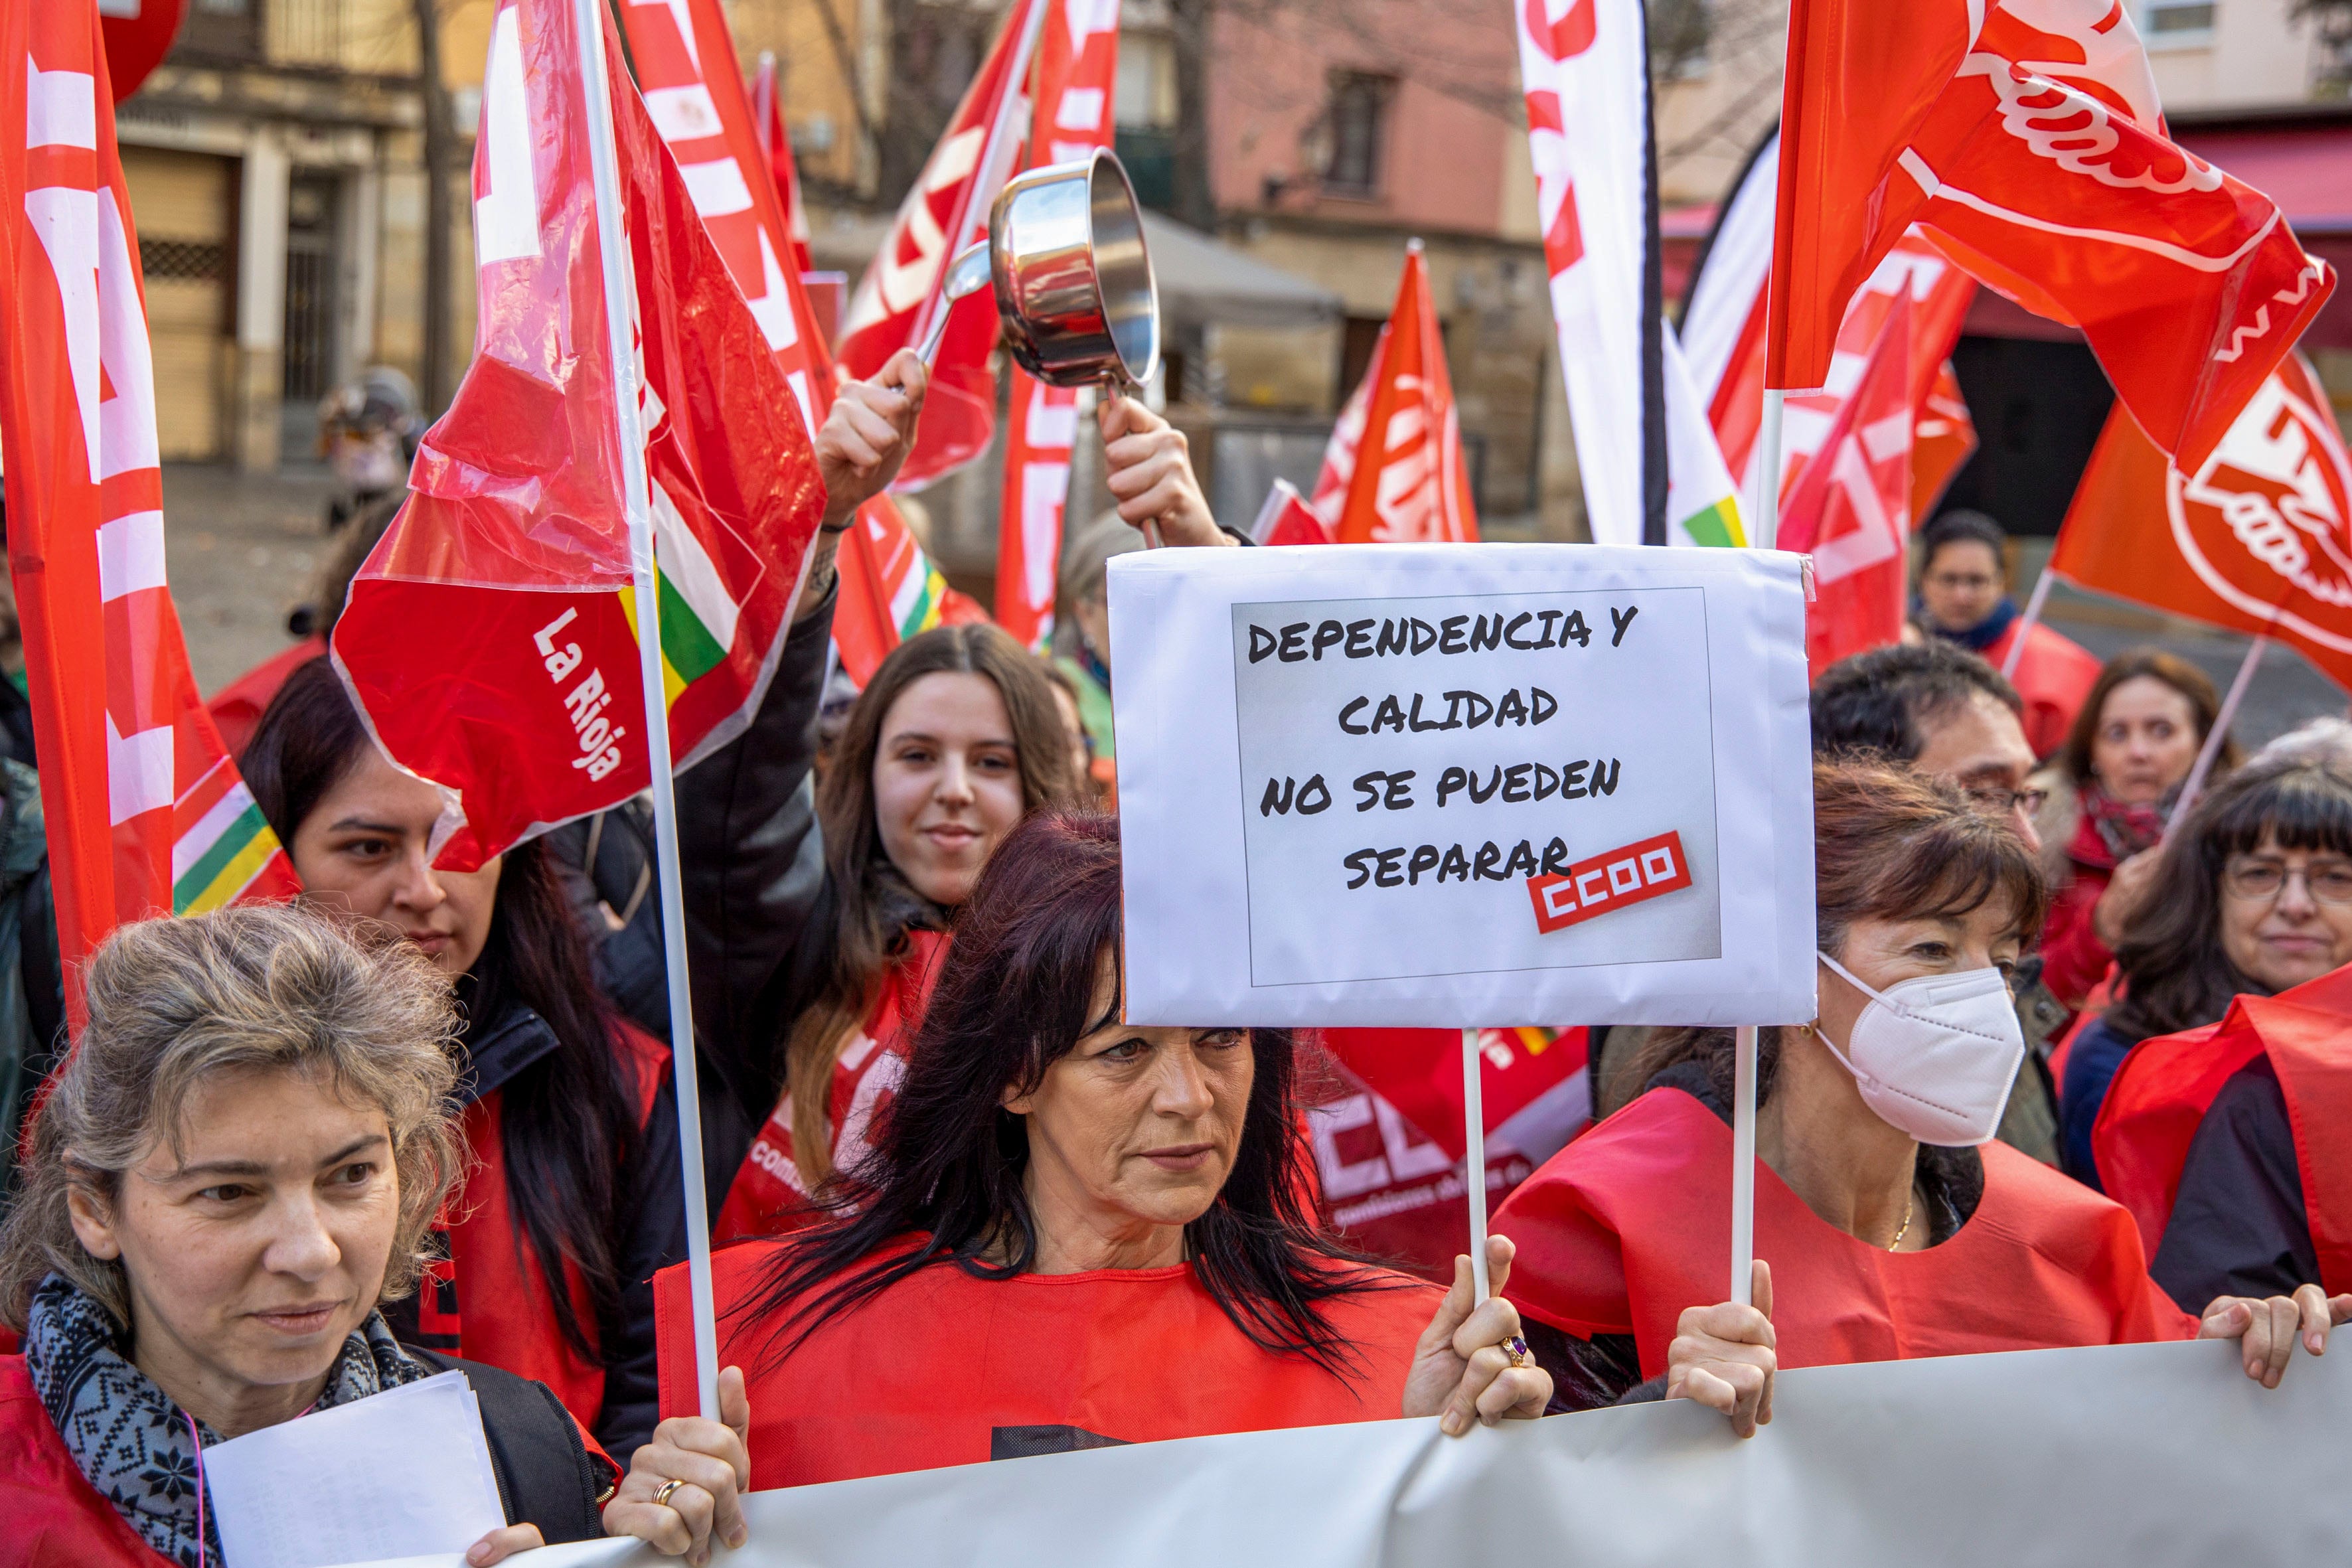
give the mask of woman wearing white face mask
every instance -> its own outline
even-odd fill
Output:
[[[2004,976],[2042,914],[2044,896],[2032,853],[2008,826],[1979,815],[1952,788],[1866,763],[1815,768],[1820,1016],[1810,1029],[1764,1030],[1759,1061],[1756,1255],[1756,1308],[1717,1305],[1730,1229],[1729,1031],[1677,1030],[1650,1046],[1643,1096],[1549,1162],[1507,1202],[1494,1222],[1519,1245],[1509,1292],[1570,1409],[1634,1397],[1690,1396],[1727,1412],[1744,1436],[1769,1417],[1775,1367],[2203,1336],[2244,1338],[2249,1374],[2274,1384],[2300,1322],[2310,1344],[2324,1343],[2329,1315],[2325,1300],[2216,1300],[2199,1324],[2179,1311],[2150,1280],[2137,1232],[2123,1209],[1993,1141],[2023,1047]]]

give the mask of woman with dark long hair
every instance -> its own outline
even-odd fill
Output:
[[[488,1363],[550,1384],[580,1422],[614,1452],[628,1453],[652,1431],[656,1392],[650,1277],[684,1255],[683,1200],[667,1049],[617,1017],[596,985],[585,940],[539,841],[525,842],[472,873],[435,868],[430,849],[442,803],[433,786],[394,767],[374,745],[328,659],[299,668],[271,701],[240,762],[245,778],[312,899],[395,927],[457,984],[464,1133],[475,1162],[445,1215],[446,1257],[420,1292],[392,1311],[394,1330],[408,1343]]]
[[[1444,1413],[1445,1430],[1540,1413],[1550,1385],[1517,1344],[1517,1317],[1499,1296],[1473,1309],[1466,1257],[1451,1294],[1355,1259],[1318,1227],[1307,1208],[1290,1036],[1282,1031],[1128,1026],[1120,1021],[1121,881],[1116,822],[1101,816],[1051,812],[1031,816],[1000,847],[964,908],[899,1086],[858,1175],[860,1202],[795,1235],[733,1247],[715,1259],[724,1359],[751,1368],[752,1486],[762,1488],[1205,1433]],[[683,1269],[662,1279],[666,1403],[691,1404],[694,1373]],[[1510,1245],[1496,1237],[1488,1250],[1497,1286],[1508,1274]]]
[[[857,1164],[873,1119],[902,1073],[907,1031],[919,1014],[950,925],[995,847],[1028,812],[1080,798],[1071,744],[1045,667],[1004,633],[983,624],[936,627],[902,642],[874,672],[817,779],[817,715],[832,606],[831,537],[898,471],[919,411],[922,369],[905,354],[883,376],[916,389],[911,399],[875,384],[850,383],[817,439],[820,458],[833,454],[824,547],[762,706],[745,734],[680,776],[677,782],[695,1014],[704,1064],[705,1182],[717,1241],[778,1233],[806,1222],[835,1173]],[[1119,399],[1105,410],[1107,481],[1131,525],[1155,517],[1168,544],[1226,543],[1198,491],[1181,435],[1137,402]]]
[[[2068,1047],[2061,1095],[2063,1168],[2090,1185],[2101,1185],[2091,1139],[2110,1081],[2126,1054],[2141,1040],[2216,1023],[2237,994],[2273,995],[2352,962],[2352,774],[2332,762],[2290,756],[2252,763],[2202,797],[2161,852],[2150,886],[2116,947],[2120,999],[2081,1031]]]
[[[2138,1232],[2124,1209],[1993,1139],[2025,1048],[2007,976],[2041,921],[2045,897],[2032,851],[2008,823],[1985,816],[1955,786],[1870,762],[1817,763],[1813,776],[1820,1015],[1809,1026],[1763,1029],[1759,1037],[1754,1307],[1717,1302],[1731,1224],[1733,1044],[1730,1030],[1674,1030],[1648,1044],[1639,1097],[1548,1162],[1504,1204],[1496,1220],[1523,1243],[1513,1295],[1531,1321],[1528,1338],[1574,1409],[1643,1397],[1693,1397],[1725,1412],[1744,1435],[1769,1418],[1776,1367],[2201,1337],[2242,1339],[2248,1373],[2275,1384],[2301,1324],[2324,1342],[2331,1309],[2315,1289],[2288,1300],[2214,1299],[2196,1321],[2176,1309],[2150,1278]]]
[[[2127,649],[2104,667],[2053,764],[2034,782],[2048,784],[2048,801],[2037,821],[2053,904],[2037,948],[2043,958],[2042,981],[2063,1005],[2077,1009],[2108,972],[2115,942],[2156,869],[2156,849],[2187,777],[2218,718],[2219,698],[2206,674],[2180,658],[2155,647]],[[2225,736],[2216,754],[2214,780],[2226,775],[2240,761],[2235,742]]]

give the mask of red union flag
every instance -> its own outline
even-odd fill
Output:
[[[581,58],[569,0],[505,0],[493,17],[474,177],[479,304],[476,357],[449,412],[424,438],[403,510],[359,575],[331,642],[335,658],[386,752],[451,795],[467,820],[441,850],[442,864],[467,868],[542,829],[625,799],[649,783],[620,448],[617,366],[609,362],[607,310],[630,310],[637,327],[667,704],[676,764],[684,768],[740,731],[762,696],[823,509],[823,490],[795,401],[771,347],[775,315],[739,291],[608,37],[605,51],[635,300],[604,298],[596,214]]]
[[[1013,167],[1027,121],[1029,68],[1051,0],[1021,0],[1009,9],[1003,27],[853,296],[839,357],[850,376],[870,379],[897,350],[921,344],[937,313],[947,307],[940,292],[948,262],[960,249],[986,237],[989,211]],[[992,302],[984,290],[955,309],[937,359],[916,444],[900,473],[898,489],[917,489],[983,453],[993,435],[995,384],[990,363],[999,331]],[[1094,12],[1092,0],[1078,0],[1080,10]]]
[[[2120,405],[2112,411],[2060,533],[2049,568],[2073,583],[2227,628],[2290,642],[2342,687],[2352,691],[2352,461],[2316,374],[2300,355],[2292,355],[2265,381],[2210,455],[2191,473],[2170,466]]]
[[[761,52],[751,89],[752,126],[776,191],[778,201],[788,224],[793,251],[792,265],[803,274],[813,266],[809,247],[809,229],[780,93],[777,64],[772,53]],[[703,18],[696,17],[697,30],[702,30]]]
[[[1277,478],[1274,482],[1249,534],[1255,543],[1261,545],[1327,544],[1334,542],[1329,524],[1314,508],[1303,500],[1288,480]]]
[[[1809,664],[1813,678],[1842,658],[1899,641],[1904,622],[1914,422],[1908,385],[1911,314],[1908,293],[1897,293],[1858,383],[1844,399],[1817,450],[1790,489],[1778,541],[1780,549],[1812,554],[1817,596],[1806,613]]]
[[[1694,880],[1677,832],[1671,831],[1570,863],[1564,871],[1530,877],[1528,886],[1538,931],[1547,934],[1693,885]]]
[[[119,162],[99,16],[90,0],[50,0],[0,9],[0,384],[11,568],[23,633],[69,1016],[81,1025],[80,960],[121,921],[203,911],[245,897],[291,896],[295,878],[198,697],[166,578],[154,393],[136,236]]]
[[[1014,366],[1009,374],[1008,422],[1000,511],[994,619],[1024,646],[1042,652],[1053,632],[1054,595],[1079,409],[1079,389],[1048,386]],[[1036,115],[1025,163],[1032,168],[1077,160],[1113,142],[1118,18],[1118,0],[1064,0],[1048,7],[1038,51]]]
[[[1463,457],[1457,416],[1421,245],[1409,246],[1400,289],[1378,360],[1379,380],[1367,394],[1365,431],[1335,532],[1340,542],[1473,542],[1479,537]]]
[[[1372,389],[1380,381],[1391,328],[1384,323],[1363,373],[1343,406],[1328,442],[1317,479],[1306,504],[1328,521],[1342,513],[1354,473]]]
[[[1985,12],[1980,0],[1948,0],[1893,8],[1855,0],[1816,0],[1794,12],[1780,192],[1781,247],[1770,384],[1795,390],[1822,384],[1836,321],[1851,290],[1914,221],[1976,277],[2049,318],[2081,327],[2125,405],[2158,446],[2192,468],[2200,464],[2334,289],[2333,271],[2305,254],[2270,200],[2176,146],[2167,137],[2145,55],[2120,0],[2005,0]],[[1896,33],[1907,37],[1862,96],[1899,109],[1843,122],[1801,73],[1817,68],[1851,88],[1861,58],[1832,59],[1814,46],[1832,36],[1879,45]],[[1834,17],[1845,24],[1815,35],[1811,21]],[[1954,37],[1967,39],[1960,57],[1947,63]]]

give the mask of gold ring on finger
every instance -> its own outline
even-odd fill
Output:
[[[682,1480],[672,1479],[664,1481],[653,1494],[652,1502],[656,1507],[667,1507],[672,1495],[685,1484]]]
[[[1501,1347],[1509,1358],[1512,1366],[1516,1368],[1534,1367],[1537,1363],[1536,1359],[1523,1337],[1516,1334],[1502,1342]]]

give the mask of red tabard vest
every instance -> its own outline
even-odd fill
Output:
[[[714,1258],[721,1362],[750,1373],[751,1480],[757,1489],[986,1461],[1002,1428],[1073,1428],[1094,1438],[1129,1442],[1396,1417],[1414,1345],[1435,1310],[1439,1291],[1395,1274],[1383,1277],[1400,1288],[1356,1294],[1325,1303],[1328,1317],[1360,1361],[1346,1381],[1300,1358],[1270,1354],[1242,1336],[1185,1266],[985,1281],[946,1264],[926,1269],[847,1316],[829,1321],[780,1365],[761,1365],[769,1326],[730,1312],[758,1287],[775,1247],[750,1243]],[[687,1271],[681,1265],[656,1277],[662,1415],[692,1414],[697,1399]]]
[[[0,1357],[0,1568],[177,1568],[171,1560],[153,1551],[81,1474],[39,1400],[22,1356]]]
[[[827,1119],[835,1169],[850,1169],[869,1151],[868,1135],[875,1118],[904,1077],[907,1052],[948,946],[946,933],[916,929],[907,933],[908,949],[888,974],[861,1030],[838,1056],[830,1090]],[[815,1216],[793,1155],[792,1101],[788,1091],[772,1110],[732,1183],[713,1226],[713,1245],[791,1232]]]
[[[504,1166],[499,1093],[493,1090],[465,1109],[463,1133],[476,1163],[443,1210],[451,1257],[435,1266],[420,1287],[418,1327],[425,1346],[547,1384],[583,1430],[592,1430],[602,1407],[605,1371],[574,1354],[562,1337],[542,1272],[512,1209]],[[621,1060],[625,1080],[635,1095],[642,1121],[669,1068],[669,1049],[655,1038],[623,1022],[618,1026],[626,1047]],[[584,1284],[575,1275],[567,1280],[580,1321],[594,1331]]]
[[[2308,1222],[2324,1287],[2331,1294],[2352,1292],[2352,967],[2345,967],[2273,997],[2240,994],[2219,1024],[2140,1042],[2116,1073],[2094,1131],[2094,1152],[2104,1186],[2133,1215],[2150,1256],[2161,1243],[2191,1144],[2208,1109],[2230,1078],[2261,1054],[2268,1054],[2287,1106]]]
[[[1987,1184],[1975,1214],[1950,1240],[1923,1252],[1888,1253],[1822,1221],[1760,1159],[1755,1176],[1755,1252],[1772,1266],[1779,1364],[1785,1367],[2188,1338],[2195,1327],[2149,1279],[2137,1233],[2120,1206],[1996,1142],[1981,1147]],[[1654,1089],[1566,1148],[1517,1190],[1492,1221],[1518,1248],[1507,1292],[1525,1314],[1577,1335],[1633,1334],[1645,1378],[1661,1374],[1683,1310],[1725,1300],[1729,1281],[1732,1141],[1729,1127],[1694,1098],[1677,1089]]]

